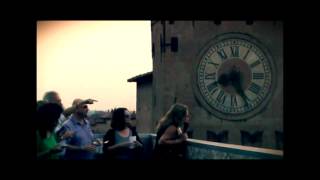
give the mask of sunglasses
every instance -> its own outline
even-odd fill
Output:
[[[81,107],[84,109],[87,109],[88,107],[89,106],[85,105]]]

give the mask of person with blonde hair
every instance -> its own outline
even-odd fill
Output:
[[[157,133],[154,154],[155,159],[185,159],[186,147],[186,141],[188,137],[186,132],[190,120],[189,111],[187,105],[177,103],[172,105],[165,115],[161,118],[157,126]]]

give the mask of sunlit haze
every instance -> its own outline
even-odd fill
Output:
[[[37,100],[41,100],[45,92],[52,90],[57,91],[60,95],[65,108],[70,106],[75,98],[91,98],[99,101],[94,104],[89,106],[90,110],[105,110],[117,107],[126,107],[130,110],[136,110],[136,83],[130,83],[126,80],[137,75],[152,71],[151,38],[151,25],[150,21],[37,21]]]

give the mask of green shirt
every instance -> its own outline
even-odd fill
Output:
[[[57,144],[56,138],[54,133],[51,133],[50,136],[43,139],[40,136],[39,132],[37,130],[37,153],[45,152],[49,151],[55,147],[58,143]],[[49,155],[47,159],[59,159],[59,157],[57,153]]]

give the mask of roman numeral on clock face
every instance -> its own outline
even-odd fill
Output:
[[[264,73],[253,73],[252,76],[253,79],[258,79],[256,80],[260,79],[264,79]]]
[[[205,75],[205,79],[210,79],[215,80],[216,78],[216,73],[206,73]]]
[[[236,96],[235,95],[231,95],[231,105],[232,107],[236,107],[238,103],[237,102]]]
[[[253,68],[261,63],[259,62],[261,61],[257,60],[253,63],[249,65],[251,66],[249,67]]]
[[[231,55],[234,57],[239,57],[239,46],[233,46],[229,47],[231,48]]]
[[[254,83],[251,83],[250,87],[249,88],[250,91],[256,94],[258,94],[261,88],[260,86]]]
[[[211,94],[215,92],[211,92],[212,90],[216,91],[214,90],[218,87],[218,83],[216,81],[211,83],[207,86],[208,91],[212,93]]]
[[[220,64],[215,63],[211,61],[209,61],[208,64],[210,64],[214,65],[217,70]]]
[[[226,97],[226,96],[223,90],[220,90],[220,91],[217,97],[217,101],[221,103],[222,104],[224,104]]]
[[[220,56],[221,60],[223,60],[227,59],[227,56],[224,50],[225,49],[221,49],[217,51],[218,55]]]
[[[250,51],[250,50],[249,48],[243,58],[243,60],[246,60],[247,57]]]

